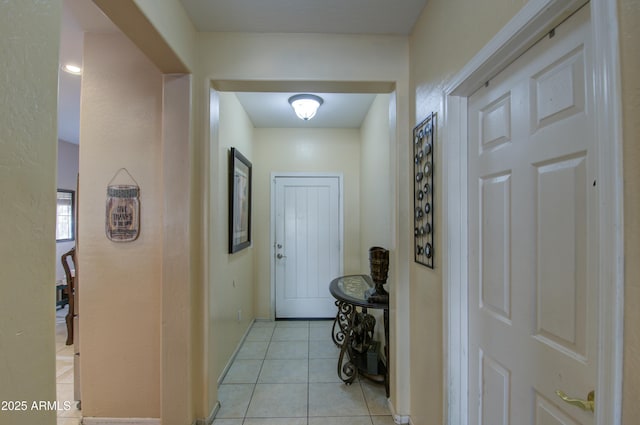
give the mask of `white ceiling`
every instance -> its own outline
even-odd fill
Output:
[[[427,0],[180,0],[198,30],[203,31],[272,32],[359,34],[385,34],[408,35],[417,19]]]
[[[180,0],[198,31],[278,32],[283,33],[299,32],[314,33],[365,34],[385,34],[408,35],[427,0]],[[315,118],[306,122],[296,117],[287,101],[288,97],[296,93],[237,93],[238,98],[248,114],[255,127],[274,127],[278,128],[299,127],[359,128],[375,96],[371,94],[352,94],[318,93],[325,101]],[[61,38],[60,65],[70,62],[82,63],[82,40],[84,32],[110,32],[118,30],[90,0],[64,0]],[[81,78],[60,71],[58,116],[59,138],[74,143],[79,143],[80,97]]]
[[[314,93],[323,98],[324,102],[320,107],[315,117],[307,122],[298,118],[288,102],[288,98],[299,93],[260,93],[236,92],[238,99],[256,128],[360,128],[363,121],[375,97],[375,94]]]

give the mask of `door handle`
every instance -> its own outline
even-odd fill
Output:
[[[286,258],[286,256],[280,253],[279,253],[275,256],[279,259]]]
[[[560,390],[557,390],[556,393],[563,401],[567,403],[578,407],[584,410],[588,411],[595,412],[595,391],[591,391],[588,393],[587,400],[580,399],[576,399],[568,397],[567,394]]]

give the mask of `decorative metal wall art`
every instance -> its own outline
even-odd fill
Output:
[[[433,269],[434,265],[434,196],[434,162],[435,123],[436,115],[433,113],[413,129],[414,194],[414,257],[416,262]]]

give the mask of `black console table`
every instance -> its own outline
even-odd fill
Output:
[[[338,312],[333,325],[332,335],[334,343],[340,348],[340,353],[337,368],[339,378],[347,384],[351,384],[359,374],[375,381],[384,383],[387,397],[389,397],[389,309],[388,301],[384,302],[370,302],[368,298],[376,286],[368,275],[349,275],[336,278],[330,284],[330,292],[336,300]],[[381,361],[372,368],[371,358],[377,359],[377,353],[371,351],[377,349],[373,339],[376,320],[372,315],[367,313],[368,309],[383,309],[384,327],[384,351],[386,359],[386,365]]]

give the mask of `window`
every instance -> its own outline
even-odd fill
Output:
[[[59,189],[57,192],[57,205],[56,228],[56,242],[72,241],[75,239],[74,230],[74,215],[75,195],[75,191]]]

